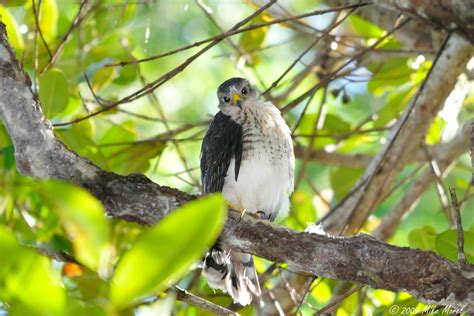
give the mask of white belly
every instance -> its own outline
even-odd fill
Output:
[[[241,165],[237,181],[235,181],[235,162],[232,158],[224,183],[223,194],[234,208],[251,213],[265,213],[259,215],[267,219],[273,220],[278,216],[284,215],[289,210],[289,197],[293,190],[294,156],[290,131],[277,108],[270,103],[247,104],[235,119],[243,127],[243,149]]]
[[[225,181],[223,189],[223,194],[233,207],[239,210],[245,210],[250,213],[264,212],[263,218],[274,220],[279,215],[286,215],[289,208],[289,197],[290,193],[288,187],[290,181],[288,171],[288,166],[283,166],[274,165],[269,163],[270,159],[265,153],[247,160],[242,161],[239,174],[237,181],[235,181],[234,165],[235,161],[232,159]]]

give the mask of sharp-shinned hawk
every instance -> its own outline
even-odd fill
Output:
[[[241,211],[255,214],[262,218],[273,221],[277,215],[289,211],[289,197],[294,188],[294,155],[290,131],[280,112],[272,103],[261,100],[257,92],[244,78],[231,78],[220,85],[217,92],[220,111],[215,115],[203,140],[201,151],[201,164],[203,193],[222,192],[232,207]],[[216,243],[206,255],[203,270],[210,286],[228,292],[234,301],[247,306],[253,297],[261,294],[258,278],[251,255],[226,249]]]

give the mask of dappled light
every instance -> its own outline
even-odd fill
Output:
[[[0,315],[322,315],[392,315],[474,313],[474,203],[473,174],[474,110],[472,4],[467,0],[454,2],[401,0],[388,1],[180,0],[8,0],[0,2]],[[223,152],[204,146],[216,146],[210,139],[201,146],[215,114],[225,107],[218,85],[235,76],[249,80],[241,95],[230,95],[228,101],[242,109],[243,95],[257,90],[256,99],[275,105],[260,131],[264,136],[280,124],[287,138],[260,157],[269,158],[255,164],[255,175],[276,161],[288,162],[284,170],[285,192],[290,204],[288,211],[264,217],[235,201],[225,201],[224,176],[231,174],[238,184],[240,160],[255,147],[253,131],[234,122],[230,113],[221,114],[239,126],[225,131],[230,141],[219,145]],[[210,287],[202,273],[213,251],[226,254],[210,263],[223,274],[221,289],[238,287],[223,266],[235,264],[230,257],[252,258],[242,269],[254,264],[258,280],[241,279],[253,292],[253,301],[243,307],[227,293]],[[276,183],[270,182],[248,193],[260,198]],[[245,166],[239,175],[254,184]]]

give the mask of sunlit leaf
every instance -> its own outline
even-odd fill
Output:
[[[294,192],[291,198],[292,208],[294,212],[300,221],[305,224],[307,223],[311,223],[316,221],[316,211],[312,202],[311,196],[303,191]]]
[[[412,71],[408,66],[406,58],[394,58],[377,64],[369,65],[368,69],[374,73],[368,84],[368,90],[374,95],[380,95],[386,91],[387,87],[393,86],[398,87],[409,81],[411,77]]]
[[[380,38],[385,32],[386,31],[382,29],[376,25],[356,15],[350,15],[349,20],[357,33],[362,36],[365,37]]]
[[[5,0],[4,3],[5,6],[8,7],[21,6],[25,4],[27,0]]]
[[[266,35],[268,31],[268,27],[260,27],[262,28],[257,28],[244,33],[241,35],[238,46],[246,52],[248,53],[252,53],[259,49],[262,45],[265,39]],[[260,15],[251,21],[256,24],[264,22],[264,18]],[[258,55],[253,55],[252,60],[253,65],[258,62]]]
[[[105,216],[105,211],[99,201],[93,197],[90,193],[83,189],[69,184],[57,181],[50,181],[43,183],[40,187],[40,193],[46,198],[52,209],[58,213],[61,222],[69,237],[73,244],[74,254],[75,258],[81,263],[93,270],[107,269],[108,260],[107,256],[109,247],[109,224]]]
[[[446,124],[446,121],[444,120],[439,116],[437,116],[431,125],[426,136],[426,143],[430,145],[436,144],[436,143],[440,142],[443,130]]]
[[[18,244],[13,234],[7,230],[4,226],[0,226],[0,301],[6,301],[13,305],[18,304],[23,305],[27,308],[37,313],[59,313],[64,309],[66,296],[58,274],[54,270],[50,260],[39,254]]]
[[[35,0],[35,6],[38,17],[39,25],[44,38],[49,43],[54,39],[57,33],[58,10],[56,0],[41,0],[41,6],[39,6],[39,0]],[[26,5],[26,12],[28,12],[27,20],[29,25],[35,25],[35,22],[33,14],[32,1],[28,1]]]
[[[66,78],[60,69],[54,68],[47,71],[40,77],[39,81],[39,85],[40,91],[39,93],[41,104],[45,117],[52,118],[58,114],[62,112],[68,103],[69,96],[68,91],[68,83]]]
[[[19,31],[19,27],[14,18],[6,8],[0,5],[0,21],[6,25],[6,29],[9,41],[12,46],[18,53],[24,49],[24,41],[22,36]]]
[[[123,122],[119,125],[113,125],[107,129],[97,142],[97,145],[100,146],[102,153],[108,158],[114,154],[119,152],[128,146],[123,144],[131,143],[135,140],[137,132],[136,131],[136,126],[135,122],[130,120]]]
[[[397,91],[392,93],[388,96],[387,101],[382,109],[378,113],[377,118],[374,123],[374,127],[382,127],[391,121],[397,118],[403,110],[408,104],[411,99],[416,92],[416,88],[411,87],[402,91]]]
[[[116,75],[116,71],[114,67],[103,67],[96,71],[93,76],[92,80],[92,84],[93,90],[97,92],[105,88],[112,82]]]
[[[410,311],[415,311],[419,303],[415,298],[411,297],[403,300],[398,300],[395,304],[391,302],[387,304],[380,306],[375,310],[373,314],[374,316],[397,315],[401,315],[414,314]],[[396,306],[398,308],[393,308],[392,306]],[[420,311],[424,311],[421,308]]]
[[[448,230],[436,236],[436,249],[439,254],[453,261],[457,261],[458,254],[457,239],[457,230]],[[474,263],[474,233],[470,231],[463,231],[464,239],[464,252],[468,261],[471,263]]]
[[[112,280],[110,296],[112,302],[118,306],[124,306],[144,297],[149,294],[165,289],[177,280],[189,269],[190,265],[200,258],[204,252],[216,239],[223,225],[226,214],[224,199],[219,195],[214,195],[190,202],[179,209],[174,211],[159,223],[142,233],[132,245],[131,249],[125,253],[119,262]]]

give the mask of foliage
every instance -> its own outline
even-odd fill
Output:
[[[102,112],[78,123],[55,126],[55,133],[69,148],[106,170],[122,174],[143,173],[155,181],[192,193],[199,192],[199,148],[210,115],[217,112],[215,90],[222,81],[232,76],[247,76],[263,92],[314,40],[314,28],[321,29],[330,24],[333,14],[323,15],[301,20],[300,24],[287,22],[256,29],[226,39],[199,58],[177,76],[146,96],[107,110],[107,106],[143,87],[183,62],[202,47],[146,62],[112,67],[107,65],[153,56],[219,34],[220,30],[193,1],[89,1],[83,7],[80,1],[45,0],[32,2],[14,0],[0,5],[0,17],[7,26],[9,39],[38,93],[44,116],[54,124],[69,122],[98,111]],[[150,311],[170,303],[176,315],[193,315],[203,313],[198,307],[175,301],[171,288],[174,283],[188,288],[201,297],[223,306],[231,305],[230,298],[211,291],[193,266],[216,239],[223,225],[226,209],[220,196],[199,199],[184,206],[151,228],[107,218],[102,205],[84,189],[56,181],[39,181],[22,177],[15,169],[14,147],[4,127],[0,127],[0,310],[13,314],[73,315],[136,314],[144,303],[150,303]],[[434,54],[409,50],[393,36],[389,36],[378,49],[389,52],[381,58],[371,57],[360,63],[353,61],[347,75],[334,79],[324,88],[317,91],[303,113],[306,100],[283,115],[294,132],[294,144],[341,154],[373,156],[380,151],[393,123],[411,101],[432,63]],[[388,31],[352,14],[331,38],[302,59],[270,94],[280,109],[320,81],[322,72],[337,69],[345,57],[372,44]],[[348,194],[364,170],[359,167],[320,164],[316,161],[307,163],[304,177],[299,181],[292,199],[292,210],[282,224],[300,230],[321,218]],[[431,185],[389,240],[394,244],[435,251],[450,260],[456,260],[457,238],[444,211],[435,187]],[[347,297],[338,308],[337,315],[351,315],[359,305],[364,314],[384,315],[392,304],[419,308],[423,305],[407,294],[366,288]],[[435,146],[448,140],[448,127],[457,126],[473,117],[472,85],[465,84],[469,94],[454,115],[438,115],[426,137],[426,144]],[[222,1],[212,0],[204,8],[225,31],[255,10],[253,2]],[[407,192],[419,173],[410,174],[415,164],[425,161],[416,161],[397,176],[398,187],[377,208],[362,230],[371,232]],[[335,280],[319,279],[312,287],[300,313],[309,315],[328,304],[339,285]],[[443,179],[443,183],[470,198],[470,163],[467,155],[462,155]],[[474,263],[474,218],[466,211],[474,208],[473,198],[466,200],[462,206],[467,259]],[[302,0],[285,3],[285,7],[293,16],[325,7],[322,3]],[[39,254],[37,248],[71,254],[77,262],[62,263]],[[329,62],[318,56],[317,63],[298,85],[288,89],[313,61],[315,52],[327,50]],[[277,283],[284,267],[278,266],[261,286],[271,288]],[[250,24],[269,21],[283,13],[276,10],[255,18]],[[272,263],[257,258],[256,264],[259,274],[268,270]],[[37,11],[44,42],[37,31],[33,7]],[[315,142],[310,139],[320,118]],[[238,310],[245,315],[252,315],[253,309]],[[320,119],[321,100],[325,100],[323,114]],[[297,174],[303,164],[300,158],[297,163]]]

